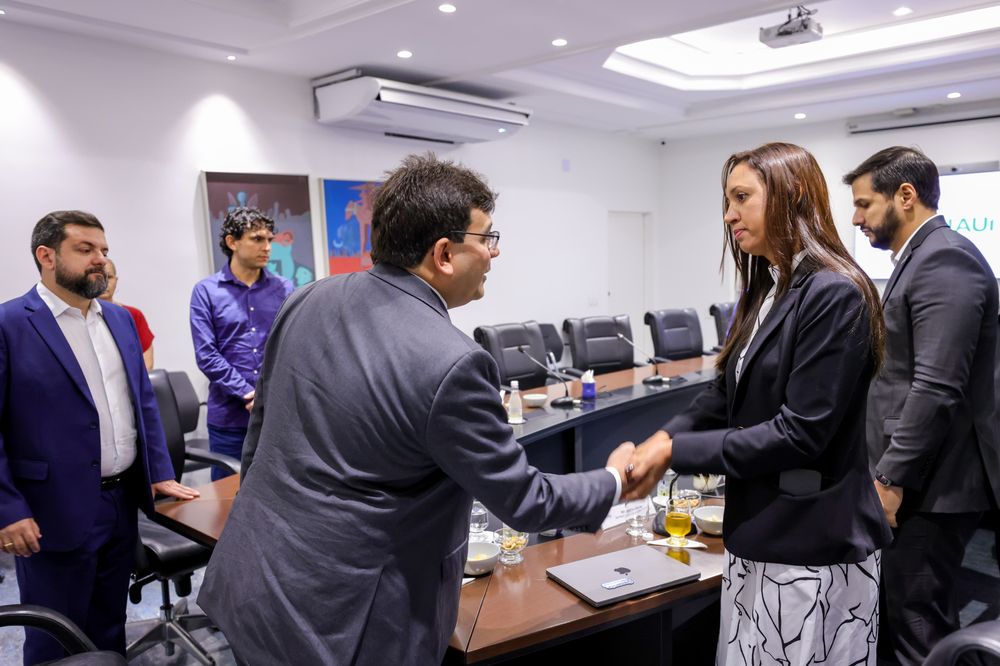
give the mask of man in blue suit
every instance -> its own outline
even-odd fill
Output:
[[[31,246],[42,280],[25,294],[0,306],[0,548],[17,556],[16,569],[22,603],[45,606],[67,615],[102,649],[125,652],[126,597],[137,537],[137,507],[151,512],[154,492],[187,500],[198,493],[176,482],[133,319],[122,307],[95,300],[106,288],[107,243],[101,223],[92,215],[78,211],[57,211],[45,216],[34,227]],[[59,643],[38,630],[26,629],[24,664],[35,664],[65,655]]]

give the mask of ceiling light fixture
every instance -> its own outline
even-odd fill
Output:
[[[913,13],[913,10],[910,8],[905,6],[901,6],[892,12],[894,16],[899,17],[906,16]]]
[[[506,128],[498,128],[498,133],[505,133],[507,132]]]
[[[797,120],[802,120],[807,118],[806,114],[801,112],[797,112],[799,113],[795,113],[793,117]]]
[[[957,92],[950,92],[945,96],[949,99],[956,99],[961,97],[962,95],[961,93],[956,91]]]
[[[233,61],[237,60],[237,56],[233,55],[229,55],[225,57],[229,61]]]
[[[0,9],[0,16],[2,16],[6,14],[6,11],[2,9]]]
[[[556,47],[563,47],[567,45],[568,41],[563,38],[559,38],[552,40],[551,44]]]
[[[398,58],[405,59],[411,58],[413,54],[411,51],[405,50],[401,50],[396,53]]]
[[[457,11],[457,7],[452,4],[447,3],[439,5],[438,10],[443,13],[453,13]]]

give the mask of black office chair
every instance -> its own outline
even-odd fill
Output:
[[[142,588],[155,580],[160,583],[162,599],[161,616],[153,628],[127,647],[127,658],[131,660],[157,644],[164,642],[167,655],[173,655],[175,642],[190,653],[201,664],[209,665],[215,662],[190,634],[197,629],[213,626],[211,620],[203,615],[195,615],[187,613],[187,599],[181,599],[175,605],[171,601],[169,583],[173,581],[176,594],[184,598],[192,592],[191,577],[193,572],[207,565],[212,550],[140,515],[135,569],[128,596],[133,603],[141,602]],[[239,461],[224,455],[186,448],[177,403],[167,372],[161,369],[150,371],[150,377],[159,410],[168,449],[176,478],[180,480],[186,459],[221,465],[238,474],[240,470]]]
[[[633,348],[618,337],[619,333],[630,339],[632,335],[628,314],[615,316],[597,316],[582,318],[568,318],[563,323],[563,330],[567,337],[572,357],[572,367],[580,371],[591,369],[598,373],[611,372],[635,367]]]
[[[667,309],[650,311],[645,314],[644,321],[649,327],[653,342],[655,356],[671,360],[677,360],[699,356],[703,354],[701,326],[696,311],[690,307],[683,309]]]
[[[714,351],[720,351],[726,340],[734,315],[736,306],[736,302],[724,302],[722,303],[715,303],[710,306],[709,311],[714,320],[716,328],[718,343]]]
[[[57,640],[70,656],[45,663],[51,666],[125,666],[127,662],[123,656],[115,652],[107,651],[99,651],[92,641],[70,620],[62,614],[42,606],[17,604],[0,606],[0,627],[19,626],[35,628],[44,631]]]
[[[941,640],[931,651],[922,666],[1000,666],[1000,620],[994,620],[968,626],[953,633]]]
[[[566,343],[556,326],[550,323],[539,323],[541,329],[546,350],[546,359],[550,368],[551,369],[561,374],[578,377],[583,373],[574,368],[561,365],[563,358]]]
[[[548,376],[544,368],[546,351],[540,326],[534,320],[521,323],[511,323],[477,327],[474,331],[474,338],[496,361],[499,367],[501,384],[508,387],[511,381],[518,380],[520,389],[529,389],[544,385]],[[520,348],[544,367],[539,367],[518,349]]]
[[[195,449],[205,451],[209,451],[209,440],[205,438],[190,437],[189,435],[197,430],[200,417],[201,408],[204,404],[198,396],[186,372],[182,371],[167,371],[168,379],[176,400],[181,430],[185,438],[186,449]],[[193,460],[186,460],[184,464],[184,473],[191,472],[206,468],[208,464]]]

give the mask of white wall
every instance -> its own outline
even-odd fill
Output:
[[[103,221],[121,278],[118,298],[143,309],[156,336],[157,366],[185,370],[197,378],[188,326],[188,301],[192,284],[208,273],[200,170],[307,174],[316,178],[375,179],[409,153],[426,150],[426,145],[320,126],[313,119],[308,81],[17,25],[1,24],[0,29],[0,200],[4,207],[0,301],[24,293],[38,278],[28,247],[33,224],[48,211],[67,208],[89,209]],[[500,195],[494,225],[503,232],[502,251],[489,276],[486,299],[451,312],[456,325],[469,333],[478,324],[535,318],[558,323],[565,317],[604,313],[607,300],[606,230],[608,210],[655,212],[659,203],[659,147],[656,143],[538,123],[508,140],[438,151],[484,173]]]
[[[768,131],[741,132],[698,139],[668,142],[661,152],[663,234],[660,238],[659,253],[664,261],[657,299],[665,307],[694,305],[702,316],[706,345],[714,344],[715,335],[706,308],[711,302],[732,300],[735,294],[732,265],[721,282],[718,270],[723,238],[721,168],[730,154],[771,141],[784,141],[798,144],[813,153],[826,176],[834,217],[840,234],[849,250],[853,250],[852,203],[850,188],[841,183],[842,176],[878,150],[893,145],[919,146],[937,164],[951,164],[1000,159],[1000,119],[921,128],[848,136],[843,122],[796,125]]]

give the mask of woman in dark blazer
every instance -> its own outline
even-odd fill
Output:
[[[865,440],[865,408],[869,383],[881,361],[884,332],[878,292],[847,251],[834,228],[824,176],[812,155],[796,145],[774,143],[730,156],[723,170],[724,214],[729,249],[736,264],[742,291],[728,339],[718,358],[719,377],[698,396],[687,411],[674,418],[637,450],[631,477],[644,490],[670,466],[679,473],[727,474],[724,538],[727,552],[717,664],[875,664],[878,618],[879,550],[891,537],[868,470]]]

